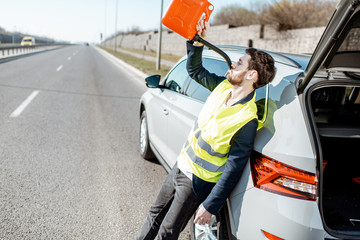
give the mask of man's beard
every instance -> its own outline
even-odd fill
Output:
[[[243,82],[243,78],[244,78],[246,74],[245,72],[239,75],[235,76],[232,73],[230,68],[226,74],[227,80],[233,85],[239,85]]]

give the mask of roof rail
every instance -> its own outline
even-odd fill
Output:
[[[227,50],[229,51],[234,50],[244,50],[244,52],[247,48],[247,47],[232,45],[215,45],[222,50]],[[207,48],[209,49],[208,46]]]
[[[258,49],[265,52],[271,55],[274,59],[274,61],[280,63],[292,66],[297,68],[301,68],[301,65],[297,62],[284,54],[270,51],[261,49]],[[232,45],[216,45],[218,48],[224,51],[245,51],[248,47]]]

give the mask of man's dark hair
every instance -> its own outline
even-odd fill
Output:
[[[262,51],[260,51],[254,48],[249,48],[245,50],[247,51],[246,52],[251,58],[249,61],[249,70],[256,70],[258,73],[258,81],[253,84],[254,89],[260,88],[260,87],[264,86],[272,81],[275,75],[276,71],[276,69],[274,65],[274,60],[269,54]]]

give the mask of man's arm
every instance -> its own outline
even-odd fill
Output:
[[[226,78],[222,76],[217,76],[216,74],[212,74],[205,69],[202,64],[202,58],[203,44],[199,42],[190,40],[187,43],[187,53],[188,57],[187,62],[187,70],[191,78],[193,79],[203,86],[211,91],[213,91],[219,83],[220,83]],[[199,36],[205,39],[207,35],[210,30],[210,25],[206,20],[205,22],[205,16],[196,24],[197,33]]]
[[[233,190],[240,179],[243,171],[249,158],[252,151],[257,129],[258,123],[257,119],[253,119],[239,130],[233,137],[231,143],[231,147],[229,152],[228,157],[223,174],[215,185],[208,197],[205,200],[202,207],[197,214],[195,218],[195,222],[198,220],[217,214]]]
[[[215,89],[217,85],[227,78],[223,77],[225,76],[219,76],[213,73],[211,73],[203,67],[202,62],[202,58],[203,46],[194,46],[192,41],[191,40],[187,41],[187,53],[188,57],[187,62],[187,70],[190,77],[200,84],[207,88],[211,91]]]

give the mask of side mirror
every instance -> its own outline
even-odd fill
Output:
[[[152,88],[157,88],[159,85],[160,80],[161,76],[159,75],[154,75],[150,76],[146,78],[145,79],[145,83],[147,87]]]

